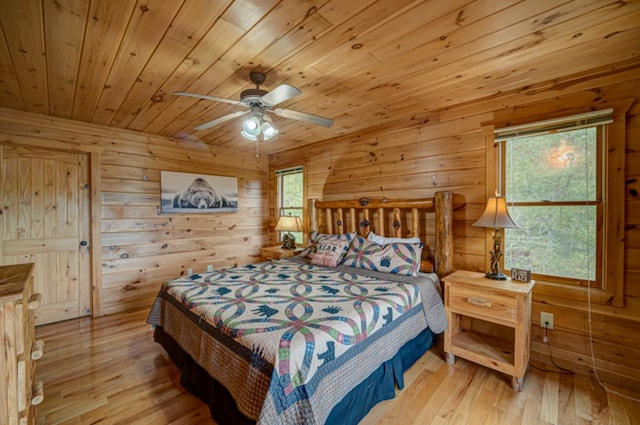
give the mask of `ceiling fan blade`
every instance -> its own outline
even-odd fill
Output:
[[[327,118],[311,114],[290,110],[278,108],[273,111],[276,115],[281,117],[286,118],[303,121],[314,124],[323,126],[327,128],[331,127],[334,121],[334,120]]]
[[[249,113],[251,111],[238,111],[210,121],[195,127],[195,130],[199,130],[198,131],[207,129],[227,121],[235,118]]]
[[[180,91],[173,92],[174,95],[177,95],[197,98],[200,99],[210,100],[215,101],[227,103],[239,106],[243,106],[242,102],[236,100],[206,95],[193,93]]]
[[[300,90],[295,87],[285,83],[280,85],[273,90],[266,94],[261,97],[262,101],[270,106],[274,106],[285,101],[290,99],[302,93]]]

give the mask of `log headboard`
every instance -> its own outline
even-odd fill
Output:
[[[340,233],[355,232],[366,238],[370,231],[382,236],[403,237],[419,237],[424,243],[421,271],[436,272],[441,278],[453,271],[452,192],[436,192],[433,198],[410,200],[395,200],[385,198],[331,201],[310,200],[310,216],[307,228],[324,233]]]

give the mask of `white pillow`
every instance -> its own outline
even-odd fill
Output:
[[[367,239],[370,241],[380,245],[385,245],[393,243],[407,243],[412,244],[421,243],[421,239],[417,237],[409,238],[389,238],[378,235],[372,232],[369,232]]]

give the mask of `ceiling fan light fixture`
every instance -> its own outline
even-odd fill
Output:
[[[257,141],[258,139],[257,135],[253,135],[248,133],[244,130],[242,132],[241,130],[241,135],[245,138],[251,141]]]
[[[244,120],[243,125],[243,131],[250,135],[255,136],[259,136],[261,129],[261,118],[258,114],[252,113],[248,118]]]
[[[279,131],[273,124],[272,120],[269,116],[265,115],[263,118],[262,126],[261,127],[263,135],[263,140],[267,141],[278,135]]]

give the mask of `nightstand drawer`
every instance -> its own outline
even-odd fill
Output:
[[[517,314],[517,301],[515,297],[492,290],[488,289],[478,291],[479,288],[456,283],[457,284],[448,286],[448,306],[452,309],[477,314],[498,323],[515,323]]]

